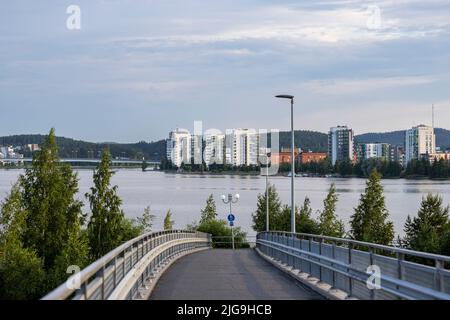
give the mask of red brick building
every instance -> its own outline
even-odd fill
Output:
[[[283,149],[281,152],[277,153],[271,153],[271,160],[272,164],[290,164],[291,162],[291,150],[289,149]],[[300,151],[299,149],[295,149],[294,152],[296,160],[297,159],[299,158]]]
[[[312,162],[319,162],[327,157],[327,153],[319,152],[302,152],[300,156],[300,160],[302,164],[306,164]]]

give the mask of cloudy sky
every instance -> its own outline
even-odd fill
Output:
[[[46,133],[53,125],[59,135],[94,141],[110,141],[125,142],[165,138],[172,128],[181,127],[193,130],[194,120],[202,120],[204,129],[215,128],[222,130],[235,127],[288,129],[289,125],[289,102],[272,98],[278,92],[296,95],[295,128],[326,132],[331,125],[349,124],[357,133],[403,129],[416,124],[431,122],[431,103],[436,105],[436,126],[450,128],[450,2],[446,0],[402,0],[388,1],[320,0],[310,1],[290,0],[52,0],[4,0],[0,13],[0,135],[27,133]],[[70,30],[66,27],[67,7],[75,3],[81,10],[81,30]]]

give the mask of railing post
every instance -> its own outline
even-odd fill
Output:
[[[117,271],[117,257],[118,256],[114,257],[114,271],[113,275],[114,281],[114,288],[116,288],[117,284],[117,275],[116,277]]]
[[[396,253],[397,257],[397,268],[398,278],[399,280],[403,280],[404,278],[404,268],[403,264],[405,256],[403,253],[398,252]],[[396,285],[396,289],[399,290],[400,290],[400,286],[398,285]]]
[[[304,270],[302,270],[303,262],[302,257],[302,253],[300,253],[299,258],[299,270],[302,271]],[[299,243],[300,251],[303,251],[303,236],[300,236],[299,239]]]
[[[122,280],[125,276],[125,272],[126,262],[126,249],[125,249],[123,254],[122,269]]]
[[[443,273],[442,271],[444,267],[444,262],[440,260],[435,260],[435,286],[437,291],[443,292],[444,290],[444,282]]]
[[[334,260],[336,260],[336,242],[334,239],[332,242],[332,255],[333,263],[332,261],[331,265],[334,269]],[[334,289],[336,286],[336,273],[333,269],[332,274],[332,285]]]
[[[321,260],[322,252],[322,246],[323,238],[319,238],[319,254],[320,258],[319,259],[319,263],[321,263],[322,259]],[[322,266],[319,265],[319,281],[322,281]]]
[[[130,270],[133,266],[133,244],[130,249],[131,249],[130,252]]]
[[[82,283],[82,289],[85,301],[86,300],[88,300],[89,299],[88,294],[87,287],[87,283],[86,281]]]
[[[312,248],[312,240],[310,236],[308,239],[309,243],[308,244],[309,247],[308,248],[308,258],[310,258],[310,256]],[[312,264],[313,263],[309,262],[309,274],[312,274]]]
[[[102,279],[101,290],[101,294],[102,300],[105,300],[105,266],[103,263],[102,270]]]
[[[347,272],[349,275],[349,296],[352,296],[353,292],[353,287],[352,278],[350,274],[350,270],[352,262],[352,252],[353,244],[350,242],[348,245],[348,267]]]
[[[373,266],[374,262],[373,258],[374,252],[374,248],[370,246],[369,249],[369,265],[372,266]],[[376,298],[376,288],[371,288],[373,289],[368,289],[370,290],[370,294],[371,300],[375,300]]]

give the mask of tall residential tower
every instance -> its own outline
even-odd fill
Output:
[[[436,141],[434,132],[434,128],[429,126],[424,125],[420,125],[405,131],[405,160],[406,164],[410,161],[414,159],[418,159],[425,155],[434,154],[436,150]]]
[[[328,136],[328,154],[331,161],[332,165],[335,165],[337,161],[341,161],[345,159],[352,161],[354,160],[354,134],[352,129],[345,126],[331,127]]]

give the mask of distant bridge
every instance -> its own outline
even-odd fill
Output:
[[[96,164],[101,162],[101,159],[85,158],[61,158],[59,161],[74,164]],[[119,164],[128,165],[141,165],[143,161],[142,160],[120,159],[111,159],[113,165],[121,165]],[[3,158],[5,159],[0,159],[0,163],[2,161],[8,163],[28,163],[32,162],[33,158]],[[149,167],[160,165],[160,161],[146,161]]]
[[[450,300],[450,271],[444,267],[450,263],[450,257],[345,239],[314,235],[283,232],[258,232],[255,249],[212,249],[212,237],[208,234],[190,231],[162,231],[142,235],[120,246],[89,266],[47,295],[42,299],[120,299],[276,299],[335,299],[339,300],[354,299],[427,299]],[[418,259],[427,259],[427,265],[420,263]]]

